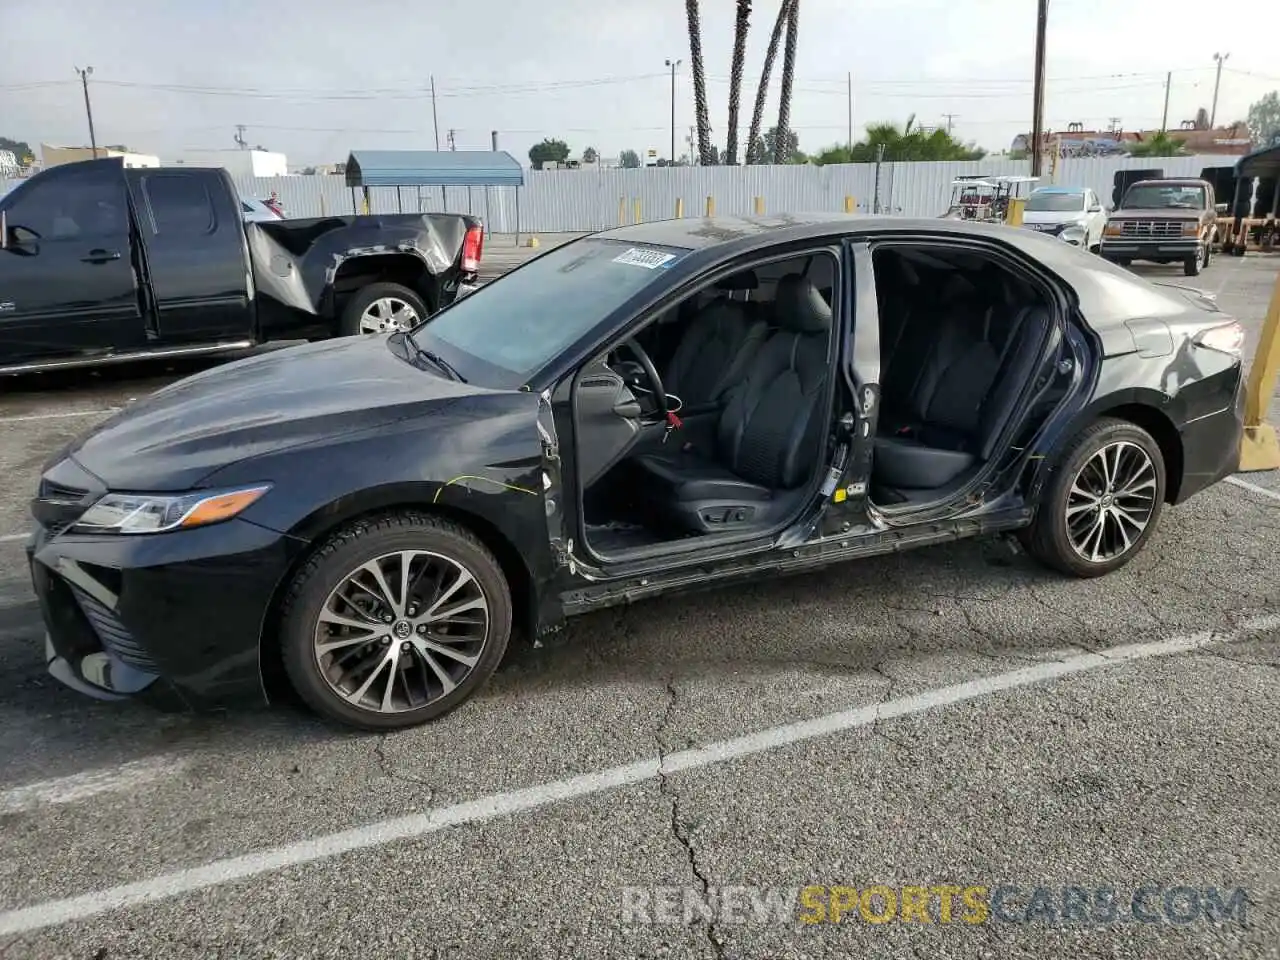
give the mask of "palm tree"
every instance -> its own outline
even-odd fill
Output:
[[[745,153],[746,163],[761,163],[765,159],[760,153],[758,146],[760,142],[760,130],[770,76],[784,27],[788,21],[788,15],[792,0],[783,0],[774,26],[766,53],[750,126]]]
[[[780,99],[779,118],[777,126],[778,134],[775,140],[775,154],[773,160],[775,164],[785,163],[789,158],[786,154],[787,146],[790,142],[789,131],[789,121],[798,31],[798,12],[799,0],[790,0]]]
[[[744,62],[746,41],[749,28],[749,17],[751,9],[751,0],[737,0],[737,11],[731,72],[729,98],[728,137],[724,163],[734,166],[737,162],[737,152],[739,109],[739,99]]]
[[[1146,140],[1136,144],[1129,149],[1129,155],[1136,157],[1163,157],[1185,155],[1186,151],[1185,145],[1181,139],[1172,137],[1162,130]]]
[[[700,164],[709,165],[711,161],[710,129],[706,98],[706,84],[700,34],[700,23],[698,0],[686,0],[686,8],[690,43],[691,69],[693,75],[699,158]]]

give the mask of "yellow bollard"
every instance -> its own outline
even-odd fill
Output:
[[[715,201],[713,196],[709,196],[706,198],[705,211],[705,215],[707,218],[711,218],[715,216]]]
[[[634,216],[633,223],[641,223],[641,202],[639,198],[635,198],[633,208]]]
[[[533,249],[537,249],[540,245],[539,241],[537,237],[531,235],[527,241],[527,247]]]
[[[618,223],[620,226],[626,224],[626,198],[624,196],[619,198],[618,217]]]
[[[754,211],[756,215],[763,215],[765,211],[764,204],[764,198],[758,196],[754,198]]]
[[[1241,447],[1240,470],[1246,472],[1280,469],[1280,448],[1275,427],[1263,421],[1280,371],[1280,275],[1278,275],[1250,372],[1246,390],[1244,423],[1245,427]]]
[[[853,197],[846,195],[844,198],[844,212],[847,214],[851,214],[855,212],[856,208],[856,203]]]
[[[679,219],[683,218],[683,198],[677,198],[675,204],[675,218]]]
[[[1026,198],[1011,198],[1008,202],[1008,206],[1006,212],[1005,223],[1010,226],[1021,227],[1023,224],[1023,215],[1026,204]]]

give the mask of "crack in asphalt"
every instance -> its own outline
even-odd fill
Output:
[[[884,721],[881,716],[881,709],[884,704],[892,700],[899,680],[887,671],[883,662],[875,664],[870,671],[885,680],[885,687],[876,705],[876,715],[871,725],[873,735],[878,736],[910,755],[914,752],[909,744],[886,732],[883,727]]]
[[[375,759],[384,776],[390,779],[414,784],[427,788],[427,795],[423,801],[429,804],[434,800],[436,793],[436,787],[428,781],[409,773],[398,770],[396,764],[385,752],[387,741],[393,734],[389,733],[380,735],[375,743],[374,750]]]
[[[655,737],[659,758],[658,780],[660,793],[669,799],[671,811],[671,834],[686,856],[692,875],[701,888],[705,903],[710,901],[710,882],[699,866],[688,828],[680,816],[678,796],[665,769],[666,758],[670,750],[664,736],[675,709],[678,693],[673,678],[665,682],[665,688],[668,698],[665,710],[655,729]],[[722,960],[727,956],[724,942],[717,929],[715,920],[700,919],[694,923],[703,924],[707,940],[715,957]]]

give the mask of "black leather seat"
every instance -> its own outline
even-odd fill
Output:
[[[748,315],[743,302],[718,297],[701,309],[690,321],[663,375],[665,390],[683,400],[685,414],[712,407],[721,401],[729,389],[744,379],[750,364],[765,340],[767,329],[763,322]]]
[[[933,333],[933,341],[902,401],[906,406],[886,407],[885,433],[875,439],[873,474],[877,486],[900,490],[929,489],[946,486],[967,470],[991,457],[1000,435],[1015,410],[1020,391],[1038,362],[1037,348],[1051,325],[1050,313],[1042,307],[1025,307],[1015,313],[1007,325],[996,323],[1005,308],[998,306],[974,310],[971,305],[959,305]],[[996,326],[1004,327],[997,338],[992,332]],[[895,366],[902,368],[901,356]]]
[[[731,389],[717,428],[713,451],[684,450],[637,456],[632,462],[642,474],[638,488],[656,515],[683,530],[704,533],[750,524],[775,522],[797,502],[813,472],[829,415],[823,404],[829,372],[828,349],[832,311],[813,283],[797,273],[779,280],[774,307],[778,328],[754,357],[741,384]]]

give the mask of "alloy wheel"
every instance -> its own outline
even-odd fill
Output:
[[[314,635],[314,655],[322,677],[334,693],[353,706],[383,714],[417,710],[451,693],[468,677],[480,659],[490,634],[489,602],[480,583],[468,568],[453,558],[427,551],[405,550],[383,555],[351,570],[329,594],[318,617]]]
[[[1070,486],[1065,510],[1067,534],[1073,549],[1083,559],[1092,563],[1103,563],[1121,556],[1133,548],[1148,526],[1155,508],[1156,470],[1150,455],[1139,445],[1127,440],[1120,440],[1104,446],[1089,457],[1077,473]]]
[[[414,307],[404,300],[396,297],[382,297],[369,304],[360,317],[359,326],[360,333],[387,333],[407,331],[419,322],[419,316]]]

